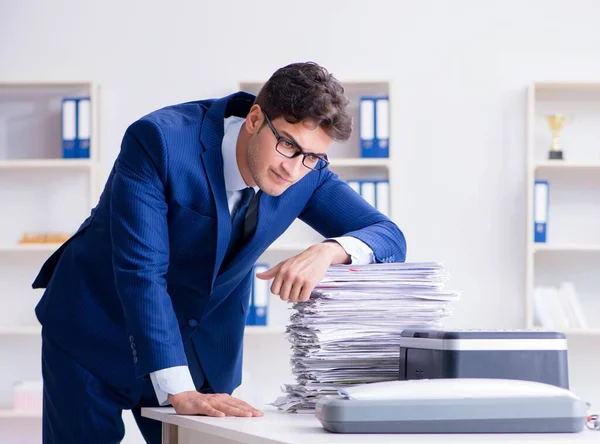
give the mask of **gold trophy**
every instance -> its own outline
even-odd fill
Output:
[[[561,114],[554,114],[545,116],[552,133],[552,142],[551,149],[549,152],[549,160],[563,160],[563,153],[560,148],[559,139],[559,133],[562,129],[567,120],[566,116]]]

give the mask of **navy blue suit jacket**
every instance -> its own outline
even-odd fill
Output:
[[[129,387],[135,380],[159,369],[187,364],[183,343],[191,339],[209,384],[215,392],[230,393],[240,384],[243,335],[250,291],[252,266],[269,245],[298,217],[326,237],[353,236],[370,246],[378,262],[399,262],[405,260],[405,240],[397,226],[361,199],[359,195],[327,168],[321,171],[312,171],[278,197],[260,194],[258,224],[254,234],[228,264],[222,264],[231,234],[231,219],[226,196],[221,145],[224,132],[224,118],[230,115],[245,117],[255,99],[249,93],[237,93],[223,98],[185,103],[160,109],[133,123],[125,133],[120,152],[97,205],[72,238],[48,259],[32,286],[47,289],[35,310],[45,334],[50,335],[72,356],[95,375],[118,387]]]

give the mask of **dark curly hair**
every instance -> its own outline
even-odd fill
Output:
[[[259,105],[271,120],[283,116],[286,121],[293,124],[304,121],[313,121],[316,125],[321,127],[328,136],[337,141],[345,141],[350,138],[352,130],[352,120],[348,108],[349,101],[344,94],[344,89],[338,80],[324,68],[313,62],[294,63],[278,69],[262,87],[258,94],[254,103]]]

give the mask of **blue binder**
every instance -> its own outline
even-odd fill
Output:
[[[361,149],[361,156],[365,158],[375,157],[375,99],[368,97],[361,97],[359,107],[359,126]]]
[[[390,207],[389,180],[379,180],[375,182],[375,195],[376,209],[380,212],[387,217],[391,217]]]
[[[63,158],[75,158],[77,150],[77,100],[74,98],[65,97],[62,101],[61,110],[61,133]]]
[[[375,110],[375,141],[376,147],[374,151],[374,157],[383,158],[389,158],[389,99],[388,97],[381,97],[376,99]]]
[[[539,243],[545,243],[547,239],[548,208],[549,200],[549,183],[545,180],[536,180],[534,187],[534,207],[533,211],[534,225],[534,242]]]
[[[360,181],[358,180],[348,180],[347,183],[351,188],[359,194],[360,194]]]
[[[246,325],[266,326],[268,321],[268,309],[270,294],[270,289],[271,281],[257,278],[255,274],[267,271],[270,267],[266,264],[258,263],[254,265],[253,274],[252,293],[251,302],[249,306],[249,313],[246,321]]]
[[[82,97],[77,99],[77,138],[78,142],[76,145],[76,157],[81,158],[90,158],[90,145],[91,123],[91,103],[89,97]]]
[[[366,202],[370,204],[372,207],[376,208],[377,204],[376,185],[374,181],[364,180],[360,182],[360,194]]]

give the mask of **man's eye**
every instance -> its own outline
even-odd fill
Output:
[[[282,143],[285,148],[296,148],[294,144],[288,140],[282,139]]]

